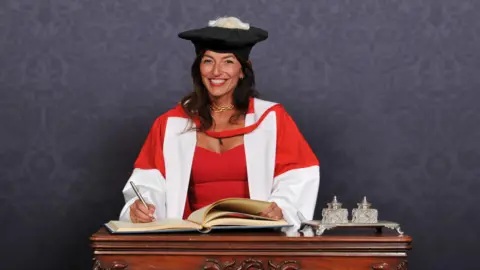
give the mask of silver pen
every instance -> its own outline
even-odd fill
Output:
[[[137,196],[141,201],[146,208],[147,209],[149,209],[149,207],[148,207],[146,202],[142,196],[141,195],[138,189],[134,183],[132,182],[134,181],[130,181],[130,183],[133,189]]]

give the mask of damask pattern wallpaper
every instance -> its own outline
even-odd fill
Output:
[[[190,90],[189,70],[194,56],[193,45],[176,37],[178,32],[203,25],[218,16],[233,15],[269,31],[270,38],[253,49],[252,59],[257,78],[257,87],[265,99],[283,103],[298,125],[321,161],[322,173],[316,217],[320,218],[321,209],[335,195],[351,210],[365,195],[379,211],[379,219],[398,221],[406,233],[414,237],[409,264],[411,269],[476,269],[475,249],[478,245],[480,172],[480,2],[473,0],[317,0],[288,1],[149,0],[12,0],[0,2],[0,195],[3,269],[88,269],[92,263],[88,237],[104,222],[117,217],[123,204],[121,191],[132,169],[133,163],[154,119],[171,107]]]

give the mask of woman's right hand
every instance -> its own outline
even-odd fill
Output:
[[[145,223],[155,221],[155,217],[154,219],[153,214],[155,211],[155,206],[152,204],[147,204],[148,208],[149,209],[146,208],[140,200],[136,200],[130,207],[130,218],[133,223]]]

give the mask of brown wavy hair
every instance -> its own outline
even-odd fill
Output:
[[[197,55],[191,67],[191,74],[193,81],[193,91],[181,99],[181,103],[184,110],[191,119],[198,117],[201,125],[194,128],[198,131],[207,131],[213,124],[213,119],[210,113],[210,107],[211,103],[207,89],[203,83],[200,71],[200,64],[205,51],[203,51]],[[249,101],[251,97],[258,97],[259,93],[255,89],[255,77],[251,62],[240,58],[239,56],[234,53],[235,56],[241,65],[244,76],[243,79],[239,80],[233,92],[233,102],[237,112],[229,119],[232,124],[242,116],[246,115],[249,107]]]

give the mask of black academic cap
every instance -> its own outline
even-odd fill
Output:
[[[251,26],[247,29],[230,28],[226,28],[218,26],[209,26],[201,28],[185,31],[178,34],[179,37],[183,39],[189,40],[194,44],[196,53],[198,54],[204,50],[211,50],[217,52],[225,52],[234,53],[244,60],[248,60],[251,49],[255,44],[268,38],[268,32],[259,28]]]

